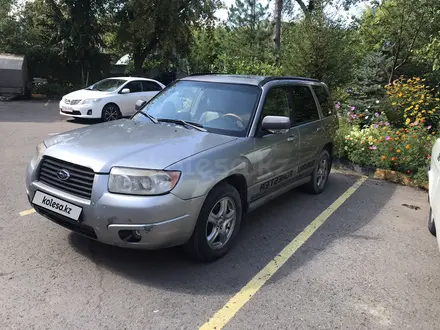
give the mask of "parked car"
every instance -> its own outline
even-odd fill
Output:
[[[125,116],[133,115],[135,111],[135,102],[140,99],[148,101],[165,87],[163,84],[155,80],[135,77],[117,77],[102,80],[84,89],[72,92],[64,96],[60,102],[59,106],[61,115],[77,118],[84,118],[89,119],[96,118],[100,118],[104,121],[110,121],[119,119]]]
[[[439,205],[440,197],[440,139],[437,140],[432,149],[431,156],[431,160],[428,169],[429,190],[428,195],[429,205],[430,205],[428,221],[428,229],[433,236],[437,236],[437,242],[440,249],[440,235],[436,235],[436,227],[438,219],[440,219],[440,209]]]
[[[221,257],[228,251],[236,239],[240,229],[243,215],[293,188],[303,185],[311,193],[318,194],[325,190],[332,164],[333,140],[338,123],[328,89],[324,83],[306,78],[212,75],[200,75],[183,78],[170,85],[148,103],[142,102],[136,114],[131,118],[77,129],[48,138],[37,147],[37,152],[27,168],[26,187],[29,200],[38,213],[59,224],[90,238],[109,244],[124,247],[154,249],[183,245],[188,253],[202,260],[211,261]]]

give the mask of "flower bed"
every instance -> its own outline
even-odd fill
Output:
[[[416,78],[405,80],[401,79],[386,87],[388,98],[381,100],[377,100],[377,104],[382,104],[381,110],[370,111],[369,107],[361,109],[348,105],[336,104],[340,114],[340,128],[337,139],[337,152],[339,157],[345,157],[350,161],[357,165],[392,171],[394,174],[389,173],[378,176],[385,178],[390,178],[400,172],[409,178],[390,180],[403,183],[411,181],[411,185],[424,187],[427,181],[426,168],[430,160],[432,147],[437,138],[436,128],[438,124],[439,98],[435,97],[434,91],[423,84],[423,80]]]

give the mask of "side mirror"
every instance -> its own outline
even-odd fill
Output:
[[[289,117],[281,116],[265,116],[262,122],[262,128],[265,130],[275,134],[282,134],[284,133],[291,128],[291,124],[290,119]]]
[[[138,100],[135,104],[135,111],[137,111],[143,107],[147,102],[143,100]]]
[[[122,88],[121,94],[129,94],[130,93],[130,89],[126,88],[124,88],[123,90]]]

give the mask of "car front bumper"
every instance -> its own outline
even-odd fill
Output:
[[[60,115],[71,117],[80,118],[101,118],[102,106],[100,102],[93,104],[82,104],[70,105],[66,104],[62,101],[60,101],[59,106],[60,111]]]
[[[109,193],[107,189],[108,175],[96,174],[94,181],[92,195],[90,200],[78,197],[38,181],[37,169],[31,163],[28,167],[26,175],[26,189],[29,201],[38,213],[58,224],[89,238],[111,245],[143,249],[157,249],[180,245],[188,241],[192,234],[201,208],[205,197],[183,200],[171,193],[159,196],[129,196]],[[42,192],[82,208],[82,212],[78,222],[46,209],[32,204],[33,195],[38,191]],[[136,242],[127,241],[124,237],[126,233],[135,230],[141,238]]]

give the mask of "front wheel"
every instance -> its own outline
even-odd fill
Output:
[[[122,117],[121,114],[119,107],[115,104],[109,104],[105,105],[102,111],[102,121],[106,122],[111,121],[113,121],[121,118]]]
[[[428,222],[428,229],[430,233],[434,236],[436,236],[436,229],[433,214],[431,206],[430,208]]]
[[[313,172],[310,180],[305,186],[307,191],[313,194],[319,194],[323,192],[327,184],[332,164],[330,155],[328,151],[324,149],[321,153],[318,159],[318,163],[317,163]]]
[[[189,241],[185,246],[185,251],[194,258],[204,261],[213,261],[220,258],[226,254],[232,245],[240,228],[242,216],[242,205],[240,196],[237,190],[232,186],[228,184],[221,184],[213,189],[206,198],[200,213],[192,236]]]

